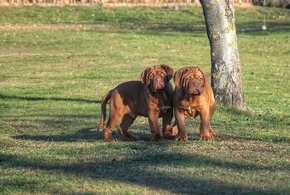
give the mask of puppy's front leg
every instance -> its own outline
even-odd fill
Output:
[[[153,141],[157,141],[161,140],[160,132],[159,129],[158,124],[158,120],[159,112],[155,110],[151,109],[153,110],[149,110],[148,119],[150,127],[151,133],[151,140]]]
[[[163,137],[167,139],[175,139],[177,134],[176,125],[176,123],[175,122],[172,126],[171,124],[173,116],[173,109],[169,109],[164,115],[163,113],[162,122],[163,128],[162,126]]]
[[[208,140],[212,140],[216,134],[215,133],[211,128],[210,125],[211,116],[210,109],[203,109],[200,114],[201,121],[200,126],[200,139],[203,140],[207,141]]]
[[[178,140],[182,141],[186,141],[188,140],[188,136],[186,131],[185,122],[185,118],[184,111],[181,109],[175,108],[174,110],[175,118],[177,123],[178,131]]]

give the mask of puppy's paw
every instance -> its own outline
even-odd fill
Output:
[[[156,135],[152,137],[151,141],[156,142],[160,141],[162,139],[160,135]]]
[[[200,134],[200,140],[206,141],[213,140],[214,139],[214,135],[210,133],[202,133],[204,134]]]
[[[188,137],[187,134],[183,134],[185,135],[181,135],[178,137],[178,141],[188,141]]]
[[[112,137],[108,137],[110,138],[105,138],[104,141],[109,142],[115,142],[116,140]]]

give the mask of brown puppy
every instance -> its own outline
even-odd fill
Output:
[[[158,118],[162,116],[163,129],[162,129],[164,137],[171,135],[171,121],[173,117],[173,104],[172,100],[173,96],[173,90],[172,86],[169,82],[173,75],[173,69],[166,65],[155,65],[155,66],[146,68],[144,72],[141,75],[141,81],[131,81],[123,83],[110,91],[103,97],[101,107],[102,111],[98,129],[103,129],[104,139],[107,141],[113,141],[112,133],[112,129],[121,121],[120,127],[118,129],[119,132],[130,140],[135,140],[135,138],[127,132],[128,128],[134,121],[138,115],[148,117],[151,132],[152,140],[156,141],[161,139],[158,124]],[[106,104],[110,99],[110,110],[109,119],[104,129],[103,128],[106,115]]]
[[[201,119],[200,130],[200,139],[205,140],[209,140],[213,138],[215,134],[210,125],[210,122],[214,112],[215,101],[212,89],[205,75],[201,69],[197,67],[187,67],[181,69],[175,73],[174,78],[175,87],[174,94],[174,110],[175,118],[177,123],[178,131],[178,139],[186,141],[188,138],[186,131],[185,124],[185,117],[195,117],[199,115]]]

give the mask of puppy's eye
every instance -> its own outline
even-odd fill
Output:
[[[150,75],[149,77],[151,80],[154,76],[155,75]]]

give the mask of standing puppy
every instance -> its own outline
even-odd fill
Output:
[[[137,116],[141,116],[148,117],[148,119],[151,131],[152,140],[156,141],[161,139],[158,123],[158,118],[162,116],[163,130],[163,136],[171,136],[171,121],[173,117],[173,104],[172,100],[173,96],[173,90],[172,86],[169,82],[173,75],[173,69],[166,65],[155,65],[155,66],[146,68],[144,72],[141,75],[141,81],[129,81],[121,84],[107,93],[103,98],[101,107],[102,111],[98,129],[103,129],[104,138],[107,141],[113,141],[112,130],[120,121],[121,123],[118,129],[119,132],[130,140],[135,140],[135,138],[127,132],[129,126],[133,123]],[[110,112],[108,121],[104,129],[103,128],[106,115],[106,105],[109,100]]]
[[[200,127],[200,139],[205,140],[209,140],[213,138],[215,134],[210,125],[211,119],[214,113],[215,100],[212,89],[204,73],[200,68],[196,67],[187,67],[181,69],[175,73],[174,78],[175,87],[174,94],[174,112],[177,124],[178,130],[178,139],[184,141],[188,140],[185,124],[185,117],[195,117],[199,115],[201,120]]]

